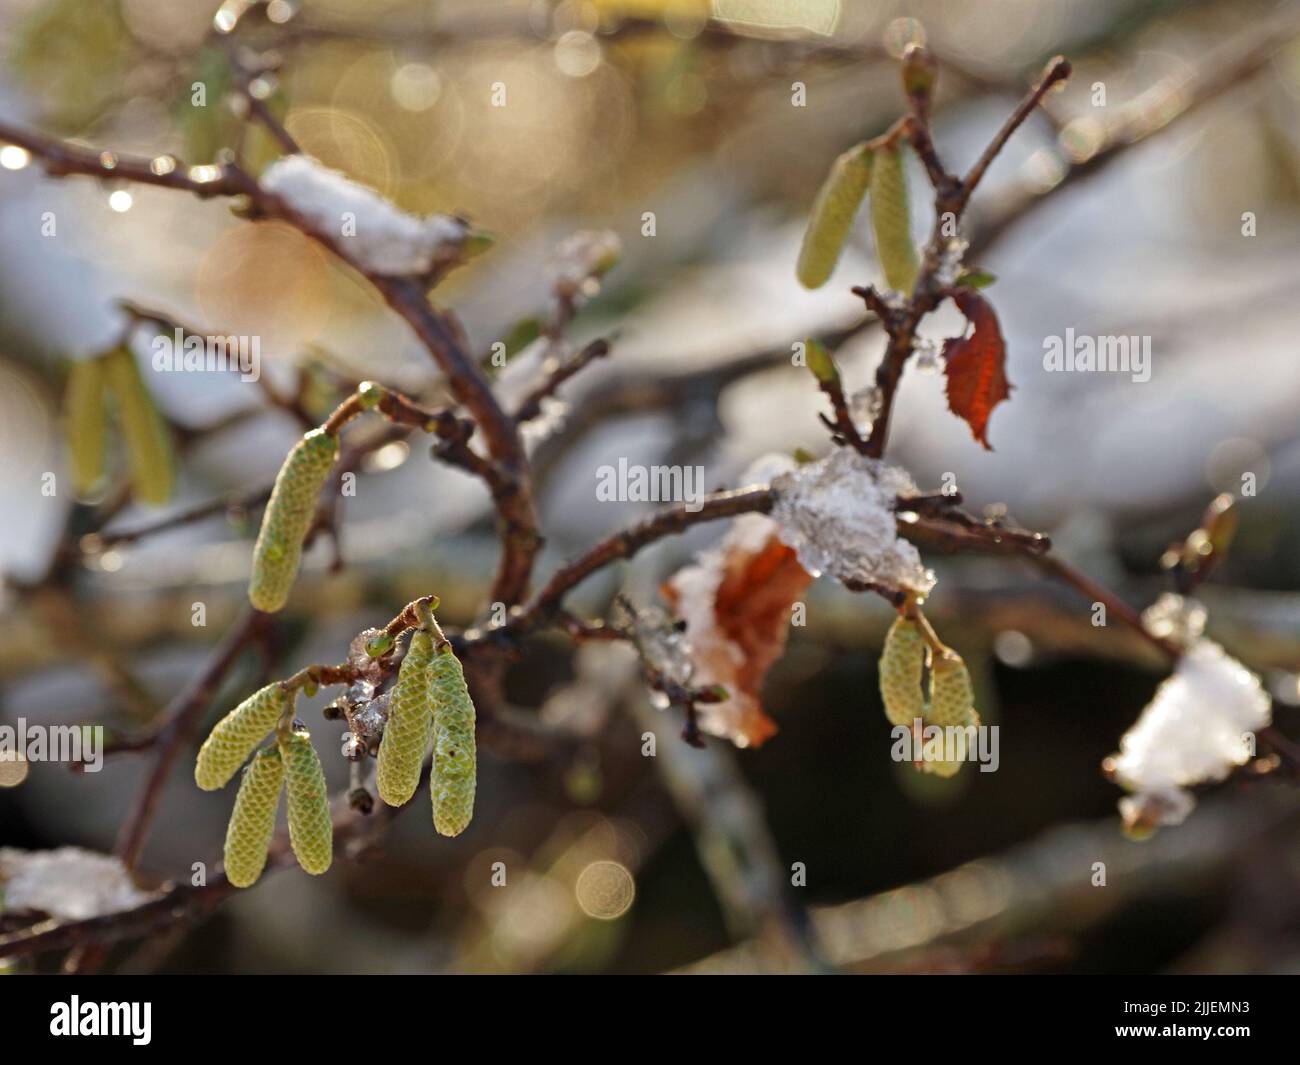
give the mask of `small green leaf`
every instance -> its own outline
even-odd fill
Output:
[[[811,337],[805,341],[806,358],[807,366],[820,383],[831,384],[839,380],[838,371],[831,355],[821,343]]]
[[[995,274],[977,267],[964,270],[955,282],[958,286],[981,289],[991,286],[997,279]]]
[[[462,258],[468,260],[486,252],[496,244],[496,237],[490,232],[475,229],[470,231],[465,239],[462,250]]]
[[[388,653],[393,647],[395,642],[393,636],[386,632],[382,632],[367,641],[365,645],[366,654],[373,658],[378,658]]]
[[[515,322],[501,339],[500,343],[504,346],[506,360],[513,358],[541,335],[543,324],[539,317],[526,317]],[[494,361],[493,369],[500,368]]]

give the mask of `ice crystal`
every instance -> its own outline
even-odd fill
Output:
[[[683,687],[690,686],[693,669],[688,641],[681,628],[667,612],[658,606],[633,611],[624,604],[620,604],[634,631],[635,641],[646,663],[668,683]]]
[[[1117,781],[1138,795],[1123,808],[1126,817],[1144,814],[1160,823],[1178,823],[1189,809],[1191,797],[1183,790],[1198,783],[1220,780],[1250,757],[1249,735],[1270,724],[1271,704],[1257,676],[1225,653],[1222,647],[1206,639],[1198,639],[1177,663],[1174,673],[1161,684],[1154,697],[1122,739],[1120,752],[1110,761]]]
[[[1183,646],[1189,645],[1200,637],[1204,630],[1207,619],[1206,609],[1198,600],[1164,592],[1142,615],[1143,625],[1150,633],[1161,638],[1170,639]]]
[[[883,397],[880,389],[875,386],[870,386],[852,394],[849,400],[849,412],[855,427],[861,435],[868,436],[875,421],[879,416],[883,407]]]
[[[521,435],[526,443],[531,446],[539,445],[563,430],[567,421],[570,408],[566,402],[555,397],[547,396],[540,401],[538,415],[523,424],[520,428]]]
[[[0,894],[3,898],[4,910],[14,912],[38,911],[60,920],[80,920],[131,909],[150,899],[150,893],[139,890],[118,858],[73,847],[63,847],[53,850],[29,851],[13,848],[0,848]]]
[[[929,338],[918,338],[915,344],[915,364],[918,371],[926,375],[932,375],[943,368],[943,360],[936,342]]]
[[[363,269],[373,274],[398,276],[421,275],[460,257],[469,229],[462,220],[444,215],[417,217],[403,211],[379,193],[305,155],[297,154],[278,159],[265,170],[260,183],[264,189],[282,199],[317,231],[332,238]]]
[[[622,252],[622,244],[617,234],[611,231],[580,231],[567,238],[557,246],[551,268],[556,287],[568,295],[580,295],[588,298],[599,291],[599,278],[617,264]]]
[[[951,237],[942,250],[935,275],[937,281],[941,286],[948,287],[955,284],[960,274],[964,256],[968,247],[968,243],[965,239],[958,237]]]

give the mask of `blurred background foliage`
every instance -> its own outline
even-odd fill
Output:
[[[415,212],[457,211],[496,234],[497,245],[438,289],[480,351],[523,330],[546,304],[553,247],[575,229],[610,228],[623,238],[625,259],[568,330],[573,344],[615,331],[614,354],[570,386],[567,425],[535,448],[549,566],[642,513],[639,504],[596,504],[593,471],[603,461],[703,463],[710,488],[726,485],[758,453],[825,447],[816,389],[788,363],[791,340],[846,327],[862,314],[847,288],[876,278],[864,231],[825,291],[799,291],[792,271],[802,220],[828,164],[849,142],[881,132],[902,110],[894,56],[923,34],[944,65],[935,126],[950,166],[967,166],[1048,55],[1067,53],[1077,73],[1050,105],[1066,151],[1047,120],[1031,122],[995,166],[971,224],[1017,191],[1051,189],[1074,145],[1151,88],[1205,69],[1216,50],[1289,6],[1248,0],[917,0],[573,0],[512,3],[327,0],[222,5],[236,32],[213,34],[214,4],[200,0],[0,0],[0,113],[11,121],[125,153],[207,163],[232,155],[256,173],[278,154],[274,141],[240,113],[230,41],[262,64],[253,89],[305,150]],[[975,668],[984,718],[1003,727],[1000,771],[938,782],[891,763],[874,671],[886,610],[820,582],[765,695],[781,733],[759,751],[684,748],[620,650],[542,640],[509,671],[503,705],[485,715],[478,815],[464,838],[438,840],[419,815],[402,816],[321,882],[285,872],[236,899],[196,931],[156,937],[113,955],[124,968],[244,971],[642,971],[684,967],[1115,971],[1300,969],[1300,808],[1284,786],[1238,780],[1219,790],[1187,824],[1141,847],[1118,838],[1112,788],[1097,769],[1158,683],[1160,666],[1124,631],[1090,627],[1086,605],[1006,561],[934,559],[941,582],[927,611]],[[1252,80],[1101,176],[1063,193],[984,252],[1018,390],[993,420],[994,454],[981,454],[944,410],[938,378],[906,377],[892,452],[926,486],[951,470],[975,507],[1005,501],[1018,521],[1050,532],[1067,556],[1141,606],[1163,589],[1159,553],[1192,527],[1209,496],[1258,475],[1233,555],[1204,590],[1214,636],[1270,682],[1282,731],[1297,733],[1300,477],[1294,337],[1300,212],[1300,52],[1292,42]],[[3,720],[90,721],[137,729],[188,679],[240,604],[256,510],[84,555],[48,578],[103,501],[41,497],[40,473],[64,468],[57,417],[67,362],[115,344],[125,298],[201,329],[260,336],[267,379],[285,389],[306,369],[308,409],[328,409],[339,381],[370,375],[434,399],[440,388],[425,354],[361,281],[296,232],[168,191],[46,179],[14,149],[0,153],[0,395]],[[456,626],[480,619],[495,544],[481,490],[402,439],[373,452],[342,518],[339,571],[320,542],[268,654],[222,689],[221,710],[258,678],[341,657],[351,635],[433,588]],[[183,454],[177,509],[268,480],[298,429],[253,385],[200,374],[151,381]],[[0,793],[0,845],[110,847],[145,764],[126,753],[90,777],[43,765]],[[217,854],[228,807],[177,773],[142,868],[146,878],[178,877]],[[1153,336],[1152,382],[1042,373],[1042,339],[1066,330]],[[650,602],[659,580],[719,530],[710,527],[586,584],[574,601],[599,613],[619,586]],[[865,385],[880,337],[862,336],[840,352],[844,370]],[[156,515],[129,504],[109,526],[128,529]],[[493,861],[511,870],[508,888],[489,887]],[[1089,884],[1094,861],[1111,869],[1106,890]],[[59,220],[52,240],[32,221],[48,210]],[[639,752],[647,728],[659,733],[658,758]],[[208,604],[207,628],[190,625],[193,602]],[[1242,212],[1259,219],[1258,237],[1242,238]],[[790,888],[791,864],[804,863],[807,886]]]

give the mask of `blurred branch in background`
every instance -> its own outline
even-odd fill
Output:
[[[1297,919],[1295,866],[1281,857],[1295,846],[1300,820],[1295,793],[1276,789],[1265,795],[1254,793],[1209,804],[1194,822],[1139,845],[1117,838],[1112,823],[1064,825],[1007,852],[973,861],[933,878],[852,902],[814,908],[810,921],[833,966],[851,972],[1020,972],[1055,967],[1075,956],[1097,930],[1132,908],[1146,915],[1148,936],[1158,935],[1159,911],[1187,899],[1210,883],[1229,881],[1231,895],[1249,896],[1250,882],[1233,872],[1249,857],[1254,865],[1264,854],[1278,889],[1270,892],[1268,926],[1293,930]],[[683,969],[692,974],[795,972],[785,959],[756,942],[728,949]],[[1200,971],[1238,972],[1265,963],[1273,952],[1246,926],[1251,955],[1241,953],[1242,943],[1230,943],[1231,951],[1209,941]],[[1300,940],[1290,934],[1279,963],[1283,970],[1294,966]],[[1116,971],[1103,959],[1100,971]]]

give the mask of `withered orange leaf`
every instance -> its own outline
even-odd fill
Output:
[[[722,684],[731,696],[719,704],[699,704],[701,729],[729,739],[740,747],[757,746],[776,733],[776,724],[762,711],[760,693],[765,674],[784,651],[792,605],[813,579],[799,563],[795,551],[779,540],[771,520],[755,514],[739,520],[718,550],[705,555],[669,579],[662,588],[665,597],[686,621],[697,685]]]
[[[1005,344],[996,315],[991,305],[977,291],[956,288],[950,295],[973,327],[971,334],[947,339],[944,344],[945,370],[947,381],[946,393],[950,410],[967,422],[975,439],[988,450],[993,450],[987,438],[988,421],[995,405],[1008,398],[1012,387],[1005,376]]]

